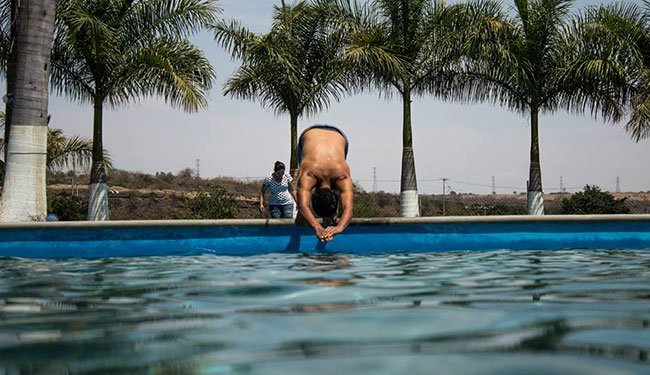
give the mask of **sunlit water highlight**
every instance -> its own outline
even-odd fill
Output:
[[[540,373],[605,374],[650,373],[650,251],[519,251],[404,254],[378,256],[312,255],[274,255],[247,257],[222,257],[218,256],[50,260],[0,258],[0,374],[424,374],[441,373],[521,374]]]

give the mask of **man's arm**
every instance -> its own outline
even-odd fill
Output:
[[[316,179],[302,172],[298,180],[297,197],[298,211],[298,215],[302,217],[316,233],[317,237],[322,240],[324,239],[323,234],[323,228],[319,222],[316,219],[310,208],[311,195],[311,190],[316,184]]]
[[[353,215],[353,207],[354,187],[351,179],[348,175],[345,179],[338,181],[336,185],[341,192],[340,196],[342,208],[343,211],[340,219],[338,225],[326,228],[323,234],[325,237],[326,241],[331,241],[334,235],[343,232],[349,224]]]

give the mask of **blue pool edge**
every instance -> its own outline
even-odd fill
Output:
[[[212,220],[188,221],[127,221],[79,222],[0,223],[0,257],[51,258],[67,258],[71,257],[92,258],[134,256],[171,256],[208,254],[223,255],[253,255],[275,253],[335,253],[368,254],[412,252],[515,250],[599,249],[650,249],[650,215],[571,215],[543,216],[423,217],[417,218],[355,218],[345,232],[328,243],[319,242],[310,229],[296,227],[292,219]]]

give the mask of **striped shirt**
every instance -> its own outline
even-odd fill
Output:
[[[269,205],[281,205],[294,204],[293,198],[289,190],[289,185],[294,179],[288,174],[284,174],[282,178],[281,183],[275,180],[272,175],[265,178],[262,185],[269,187],[270,193]]]

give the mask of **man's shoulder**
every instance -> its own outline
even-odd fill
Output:
[[[308,188],[310,189],[316,184],[317,178],[315,177],[311,168],[305,168],[303,169],[301,168],[300,172],[297,179],[298,185],[298,187],[303,188]]]

